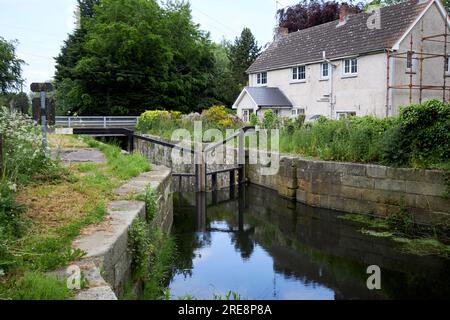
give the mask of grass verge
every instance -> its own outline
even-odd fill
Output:
[[[51,136],[52,147],[84,148],[89,147],[100,149],[106,156],[106,163],[90,163],[74,164],[64,169],[64,174],[57,179],[38,181],[19,187],[17,194],[17,202],[24,212],[20,222],[27,227],[18,239],[1,237],[0,250],[0,299],[68,299],[71,295],[61,288],[66,286],[64,282],[46,275],[47,272],[63,267],[83,257],[84,253],[71,248],[71,243],[88,226],[103,223],[109,202],[118,199],[112,191],[127,180],[151,169],[150,165],[146,159],[138,155],[126,155],[116,146],[103,144],[89,138],[63,137]]]

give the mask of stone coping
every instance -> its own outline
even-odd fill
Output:
[[[80,249],[86,253],[85,257],[76,264],[82,271],[88,284],[88,288],[79,292],[75,298],[77,300],[117,300],[117,294],[130,272],[132,256],[128,251],[128,232],[135,219],[145,219],[146,209],[144,201],[114,201],[108,205],[108,215],[105,221],[95,226],[91,226],[85,229],[82,235],[75,239],[72,245],[74,249]],[[156,189],[171,177],[171,170],[161,166],[154,166],[152,171],[143,174],[131,180],[114,192],[120,196],[142,194],[149,184]]]

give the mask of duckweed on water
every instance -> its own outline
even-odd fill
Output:
[[[399,244],[401,252],[422,256],[436,256],[447,259],[450,259],[450,246],[440,241],[432,232],[419,234],[398,232],[399,228],[392,226],[387,219],[377,218],[369,216],[353,214],[349,214],[338,217],[341,219],[358,223],[367,226],[359,231],[366,235],[379,238],[384,238],[389,239]]]

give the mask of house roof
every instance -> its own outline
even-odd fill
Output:
[[[323,57],[322,51],[326,51],[327,58],[331,59],[380,51],[393,47],[430,3],[429,1],[410,0],[397,5],[381,8],[381,29],[369,29],[367,25],[369,20],[373,13],[362,13],[349,16],[347,23],[340,26],[338,20],[291,33],[272,43],[269,47],[250,67],[247,72],[252,73],[283,68],[295,65],[321,61]]]
[[[283,107],[292,107],[292,103],[289,100],[279,88],[265,87],[246,87],[245,90],[251,97],[258,107],[270,107],[274,106]]]

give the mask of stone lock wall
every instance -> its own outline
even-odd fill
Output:
[[[82,300],[115,300],[123,294],[125,283],[131,279],[131,272],[132,256],[129,250],[129,231],[134,219],[145,219],[146,213],[146,206],[144,201],[114,201],[108,205],[108,219],[106,224],[91,232],[76,239],[72,246],[86,252],[86,256],[77,264],[85,274],[90,287],[80,292],[75,299]],[[143,174],[131,180],[126,184],[115,190],[115,194],[122,196],[144,193],[146,187],[150,185],[157,191],[158,198],[158,210],[153,220],[154,226],[165,232],[170,232],[173,222],[173,195],[171,191],[172,178],[170,169],[160,166],[154,166],[152,171]]]
[[[385,216],[404,208],[413,215],[415,222],[427,224],[439,222],[443,220],[450,221],[450,200],[445,198],[444,194],[446,189],[444,172],[436,170],[421,170],[387,167],[383,166],[307,160],[293,157],[282,157],[278,174],[273,176],[260,176],[259,171],[260,165],[249,165],[247,172],[250,182],[277,190],[279,194],[310,206],[336,210],[351,213]]]
[[[165,166],[171,169],[175,173],[182,173],[195,174],[195,168],[192,157],[192,164],[184,164],[174,163],[172,160],[172,150],[168,147],[162,146],[152,142],[135,139],[135,145],[134,143],[135,150],[148,159],[152,163]],[[195,183],[195,177],[173,177],[172,191],[192,192],[196,192]],[[217,176],[217,185],[219,189],[230,187],[230,177],[229,173],[219,173]],[[225,168],[231,168],[237,165],[215,164],[209,164],[207,168],[208,172],[211,172],[217,170],[221,170]],[[144,135],[160,141],[176,144],[180,142],[168,141],[156,136]],[[209,174],[207,178],[207,186],[208,190],[212,190],[212,178]],[[237,158],[237,151],[233,149],[234,157]],[[225,163],[225,154],[223,157]],[[203,147],[207,147],[205,143]],[[237,181],[237,175],[235,181]]]

